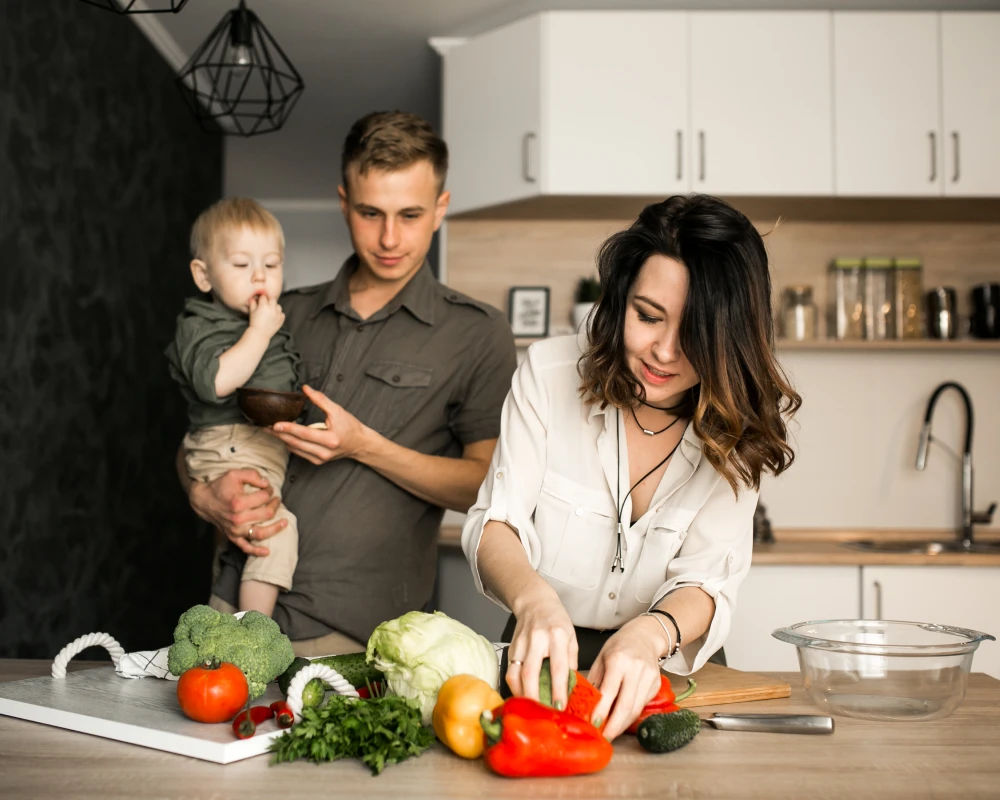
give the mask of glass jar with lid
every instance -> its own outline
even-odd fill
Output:
[[[781,313],[781,335],[786,339],[796,341],[811,340],[817,338],[817,309],[813,299],[813,287],[806,285],[788,286],[783,293],[783,301]]]
[[[920,258],[895,258],[893,273],[894,296],[893,303],[895,337],[901,339],[917,339],[923,337],[922,310],[922,264]]]
[[[859,258],[836,258],[830,266],[830,325],[829,329],[838,340],[859,340],[864,338],[865,327],[864,308],[864,281],[863,260]]]
[[[895,323],[893,309],[893,260],[889,258],[866,258],[863,265],[865,274],[864,281],[865,338],[869,340],[881,340],[895,338]]]

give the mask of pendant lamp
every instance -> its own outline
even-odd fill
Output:
[[[275,131],[282,127],[304,88],[302,78],[259,18],[240,0],[239,6],[226,14],[178,74],[177,82],[203,129],[250,137]]]
[[[178,13],[189,0],[81,0],[82,2],[121,14],[168,13]]]

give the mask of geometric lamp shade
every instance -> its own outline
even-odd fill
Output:
[[[304,88],[302,78],[259,18],[246,7],[245,0],[240,0],[239,6],[226,14],[178,74],[177,82],[202,128],[249,137],[275,131],[282,127]]]
[[[188,0],[81,0],[83,2],[122,14],[163,13],[178,13]]]

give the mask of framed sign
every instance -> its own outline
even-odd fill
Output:
[[[509,293],[508,315],[512,331],[515,337],[534,337],[543,338],[548,336],[550,291],[548,287],[511,287]]]

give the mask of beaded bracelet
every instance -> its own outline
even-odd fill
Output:
[[[677,640],[673,650],[668,656],[673,656],[680,650],[682,643],[680,628],[676,620],[673,615],[666,611],[658,608],[651,609],[651,613],[663,615],[673,624],[677,634]]]
[[[663,658],[665,659],[670,658],[676,650],[673,650],[673,643],[672,638],[666,625],[659,617],[649,611],[641,613],[640,616],[649,616],[657,620],[663,629],[668,641],[667,655]]]

